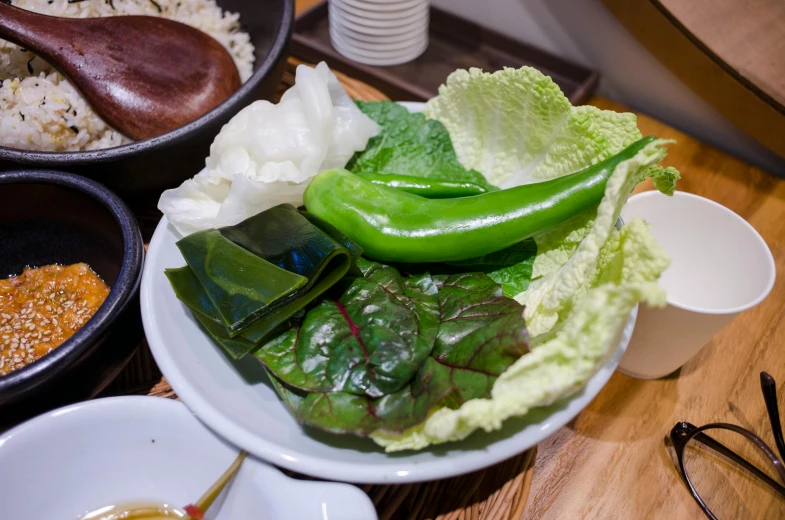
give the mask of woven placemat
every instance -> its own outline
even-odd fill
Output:
[[[535,459],[536,448],[494,466],[458,477],[416,484],[398,485],[371,485],[361,486],[375,504],[380,520],[520,520],[523,516],[530,489]],[[177,399],[176,395],[156,365],[146,341],[115,381],[106,388],[102,396],[138,394]],[[336,72],[347,93],[354,99],[373,101],[388,99],[384,94],[364,83]],[[148,208],[137,214],[147,242],[161,215],[153,208]],[[285,70],[279,95],[294,83],[294,69],[300,61],[290,57]],[[295,478],[307,478],[294,474]]]

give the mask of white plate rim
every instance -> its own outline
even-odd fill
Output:
[[[400,484],[448,478],[487,467],[512,457],[536,445],[577,416],[594,398],[610,379],[629,343],[637,315],[637,305],[632,311],[620,335],[620,340],[616,350],[609,353],[605,362],[600,364],[593,375],[581,389],[561,400],[560,408],[543,420],[530,424],[510,437],[491,444],[482,450],[471,450],[455,455],[406,466],[406,456],[394,455],[400,462],[399,470],[370,464],[328,460],[302,452],[293,452],[259,436],[237,424],[203,398],[188,376],[179,369],[177,361],[168,350],[162,332],[156,325],[153,297],[156,280],[154,269],[162,269],[155,260],[167,233],[168,222],[164,216],[156,228],[148,249],[140,291],[140,299],[143,324],[150,349],[160,369],[173,389],[186,405],[206,426],[231,443],[268,462],[292,471],[324,479],[358,483],[379,484]],[[424,102],[399,102],[413,113],[424,110]],[[527,432],[536,425],[534,433]],[[480,431],[472,435],[486,435]],[[458,466],[456,458],[462,459]]]

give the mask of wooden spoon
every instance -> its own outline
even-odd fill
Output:
[[[32,13],[0,2],[0,38],[16,43],[38,54],[64,74],[79,90],[95,111],[111,126],[134,140],[146,139],[172,130],[193,121],[219,104],[240,87],[240,78],[232,57],[219,42],[203,32],[181,23],[161,18],[145,16],[127,16],[78,19],[53,17]]]

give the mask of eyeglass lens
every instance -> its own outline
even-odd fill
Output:
[[[701,436],[696,436],[686,444],[683,453],[684,468],[688,478],[695,490],[715,517],[721,520],[746,518],[765,519],[785,519],[785,496],[756,476],[750,471],[699,440]],[[703,433],[731,450],[756,467],[765,475],[778,484],[781,490],[783,485],[772,463],[756,445],[744,436],[736,432],[720,428],[708,428]]]

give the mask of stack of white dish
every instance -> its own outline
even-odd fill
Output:
[[[351,60],[370,65],[381,66],[390,66],[404,63],[414,60],[424,52],[428,45],[429,0],[329,0],[329,16],[331,43],[338,52]]]

